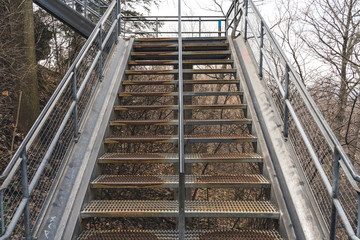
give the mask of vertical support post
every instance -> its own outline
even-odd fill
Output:
[[[289,74],[290,70],[288,65],[286,63],[286,67],[285,84],[285,89],[284,106],[284,129],[283,134],[286,139],[288,136],[288,126],[289,114],[289,110],[286,104],[287,101],[289,97],[289,80],[290,76]]]
[[[178,141],[179,157],[179,195],[178,199],[179,203],[179,214],[178,218],[179,238],[181,240],[185,240],[185,230],[186,226],[185,217],[185,164],[184,151],[185,147],[184,138],[184,118],[183,95],[183,75],[182,52],[182,43],[181,4],[181,0],[179,0],[178,3],[178,60],[179,64],[178,71],[179,72],[178,77],[179,95],[178,93],[179,99],[178,124],[179,132],[178,130],[179,137]]]
[[[339,165],[340,155],[336,147],[334,152],[333,167],[333,176],[332,181],[333,179],[332,190],[332,200],[336,199],[338,198],[339,180],[339,170],[340,166]],[[337,215],[337,211],[333,201],[332,202],[331,216],[330,231],[330,240],[335,240],[336,238],[336,231]]]
[[[202,21],[201,17],[199,17],[199,37],[201,37],[201,27]]]
[[[77,73],[76,66],[73,71],[73,75],[72,79],[73,85],[73,98],[75,103],[74,112],[74,137],[76,143],[78,140],[78,131],[79,133],[78,124],[78,107],[77,90],[77,76],[76,78]]]
[[[263,54],[264,38],[264,24],[262,20],[261,22],[261,27],[260,44],[260,51],[259,68],[259,76],[262,80],[263,74]]]
[[[4,234],[5,232],[5,225],[4,220],[5,222],[4,215],[4,192],[3,188],[0,192],[0,202],[1,206],[0,204],[1,221],[1,233]]]
[[[121,0],[117,0],[117,9],[116,7],[117,15],[116,13],[117,19],[116,19],[117,21],[117,38],[121,33]]]
[[[87,0],[85,0],[84,3],[84,17],[87,18]]]
[[[218,36],[221,37],[221,20],[218,20]]]
[[[29,193],[29,189],[27,171],[27,164],[26,149],[24,149],[21,155],[22,155],[21,169],[22,179],[22,186],[23,196],[25,200],[26,198],[26,204],[24,212],[25,235],[26,240],[30,240],[31,238],[31,232],[30,219],[30,215],[29,198],[30,200]]]
[[[225,22],[225,36],[229,35],[228,34],[228,17],[226,17]]]
[[[357,228],[356,235],[359,239],[360,235],[360,193],[358,192],[357,191],[358,199],[358,207],[357,222]]]
[[[244,40],[247,41],[247,34],[248,30],[247,32],[248,26],[248,0],[245,0],[245,21],[244,36]],[[235,15],[236,17],[236,12]],[[234,22],[236,22],[235,20]],[[235,26],[235,23],[234,24]]]
[[[99,39],[99,49],[100,53],[99,60],[99,81],[102,81],[103,73],[103,61],[102,57],[103,51],[103,38],[102,40],[103,36],[103,31],[102,33],[103,29],[102,24],[100,24]]]
[[[159,32],[159,24],[158,17],[156,17],[156,38],[160,37],[158,36]]]

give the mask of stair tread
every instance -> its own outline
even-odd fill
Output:
[[[184,139],[189,142],[245,142],[257,142],[257,137],[247,134],[242,135],[184,135]],[[162,143],[168,143],[172,142],[176,143],[178,140],[178,135],[160,135],[150,136],[130,136],[108,137],[104,139],[104,143],[124,143],[128,142],[145,143],[155,142]]]
[[[83,231],[77,240],[96,240],[125,239],[152,240],[175,240],[179,239],[179,235],[178,231],[172,230],[100,230],[96,231]],[[188,230],[184,233],[187,240],[253,240],[257,239],[268,240],[281,240],[283,239],[278,231],[270,230],[194,230]]]
[[[129,62],[128,60],[128,65],[176,65],[178,64],[178,60],[130,60]],[[199,60],[184,60],[183,63],[184,64],[207,65],[208,64],[231,64],[235,61],[234,60],[228,59],[201,59]]]
[[[166,85],[173,85],[178,84],[178,81],[176,80],[152,80],[134,81],[130,81],[126,80],[121,83],[124,85]],[[238,84],[239,82],[239,80],[219,80],[215,79],[213,80],[184,80],[184,84]]]
[[[176,153],[106,153],[100,157],[99,160],[100,163],[121,162],[121,161],[126,162],[178,162],[179,155]],[[185,160],[188,162],[203,162],[212,161],[216,162],[225,161],[235,161],[233,162],[244,160],[251,162],[262,162],[262,156],[256,153],[228,153],[224,154],[220,153],[215,154],[207,153],[191,153],[189,154],[185,154]]]
[[[114,106],[115,111],[116,110],[178,110],[178,105],[118,105]],[[245,104],[217,104],[209,105],[211,104],[207,105],[184,105],[184,110],[191,109],[213,109],[217,108],[226,109],[243,109],[247,107],[247,105]]]
[[[225,37],[185,37],[181,40],[183,40],[183,42],[190,41],[220,41],[225,41],[228,39]],[[134,41],[137,43],[138,42],[159,42],[174,41],[178,42],[178,38],[138,38]]]
[[[213,55],[224,54],[231,54],[231,51],[229,50],[218,50],[214,51],[214,50],[207,51],[203,50],[205,51],[184,51],[182,52],[183,56],[190,55],[210,55],[215,54]],[[149,56],[156,55],[154,56],[161,55],[178,55],[178,51],[159,51],[157,52],[131,52],[131,56]]]
[[[239,118],[237,119],[207,119],[201,120],[203,119],[198,119],[184,120],[185,125],[210,125],[231,124],[249,124],[253,121],[250,119],[243,118]],[[114,120],[110,121],[110,126],[123,125],[178,125],[178,120]]]
[[[170,187],[168,188],[178,187],[179,180],[178,175],[99,175],[92,183],[92,187],[100,188],[123,187]],[[247,186],[252,187],[258,186],[259,187],[269,187],[270,185],[269,181],[262,175],[258,174],[246,174],[242,175],[223,175],[219,176],[209,175],[186,175],[185,180],[187,187],[191,186],[191,187],[204,185],[209,186],[218,186],[222,185],[226,186],[241,187]]]
[[[241,91],[228,91],[224,92],[218,91],[205,91],[199,92],[193,91],[195,92],[190,92],[184,91],[183,94],[185,96],[211,96],[230,95],[241,95],[244,93]],[[121,92],[117,95],[121,97],[128,96],[178,96],[178,92]]]
[[[144,75],[146,74],[151,75],[174,74],[178,74],[178,70],[174,69],[176,70],[127,70],[126,69],[125,74],[130,75]],[[234,69],[184,69],[183,72],[185,74],[189,73],[196,74],[211,74],[209,73],[215,74],[234,73],[238,70]]]
[[[86,205],[81,212],[82,217],[159,217],[161,216],[176,217],[178,213],[179,205],[178,201],[174,200],[93,200]],[[199,214],[203,217],[218,216],[229,217],[233,216],[240,217],[251,217],[274,218],[278,218],[280,214],[275,205],[269,201],[185,201],[185,215],[188,217],[193,217]]]

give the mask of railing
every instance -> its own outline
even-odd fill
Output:
[[[130,36],[134,36],[138,37],[140,35],[158,37],[166,37],[173,36],[177,37],[179,33],[178,30],[178,16],[146,16],[142,17],[134,16],[123,16],[123,28],[128,30],[123,31],[122,33],[125,37]],[[181,22],[184,23],[182,29],[182,34],[186,36],[196,37],[215,36],[226,36],[225,30],[227,26],[226,20],[224,16],[181,16]],[[135,31],[130,29],[136,29],[135,24],[142,24],[142,31]],[[187,28],[189,30],[183,30]]]
[[[357,183],[360,177],[337,139],[322,115],[296,72],[254,4],[252,0],[239,1],[234,0],[226,17],[229,24],[226,30],[233,28],[235,34],[240,33],[248,44],[257,63],[259,75],[265,82],[270,91],[277,108],[282,118],[284,126],[283,135],[291,141],[310,188],[330,233],[330,239],[359,239],[360,229],[360,218],[359,214],[360,198],[360,190]]]
[[[70,7],[76,11],[96,24],[101,18],[102,16],[105,12],[110,3],[110,1],[95,0],[61,0],[65,3]]]
[[[32,231],[38,219],[42,217],[48,202],[47,198],[53,190],[60,171],[65,165],[66,157],[79,136],[79,128],[96,87],[102,78],[104,64],[120,32],[120,0],[111,3],[101,19],[98,23],[77,57],[50,99],[2,174],[0,178],[3,182],[0,188],[1,239],[31,239]]]

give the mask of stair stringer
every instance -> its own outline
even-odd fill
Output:
[[[264,82],[259,77],[257,69],[257,65],[247,44],[241,36],[236,39],[229,39],[230,47],[233,52],[236,67],[240,76],[241,85],[243,89],[245,98],[249,106],[250,114],[252,114],[253,121],[256,134],[259,140],[259,147],[262,151],[264,158],[264,174],[271,180],[272,186],[272,195],[277,203],[282,214],[280,229],[282,234],[286,235],[290,240],[293,236],[297,239],[327,239],[327,233],[321,220],[319,220],[317,210],[312,203],[312,196],[310,196],[308,190],[304,184],[305,180],[302,176],[301,172],[296,163],[297,159],[290,143],[285,140],[282,133],[283,127],[282,122]]]
[[[79,226],[79,214],[88,193],[89,185],[91,178],[94,173],[97,159],[102,152],[103,146],[102,141],[108,130],[108,122],[113,112],[113,106],[117,98],[118,91],[125,71],[132,47],[133,39],[130,40],[118,39],[118,43],[110,54],[109,60],[104,68],[104,76],[101,83],[98,88],[89,107],[83,123],[80,127],[80,136],[78,141],[71,151],[65,168],[60,178],[58,186],[51,200],[43,220],[40,224],[40,230],[35,235],[36,239],[52,239],[56,240],[65,239],[67,240],[72,239],[73,234]]]

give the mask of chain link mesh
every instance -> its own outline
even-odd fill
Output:
[[[328,142],[325,135],[321,132],[317,123],[307,105],[307,102],[296,84],[299,80],[290,72],[289,91],[289,100],[303,128],[330,183],[332,183],[334,153],[333,150],[333,144]],[[308,149],[302,136],[291,115],[289,113],[288,137],[296,153],[297,157],[312,193],[328,229],[330,229],[332,200],[319,173],[316,168]],[[285,105],[283,93],[279,89],[280,86],[285,91],[286,65],[286,61],[276,46],[269,33],[265,31],[264,38],[264,48],[269,61],[263,60],[263,78],[271,95],[281,119],[284,120],[285,116],[284,113]],[[340,169],[339,188],[339,200],[354,231],[356,232],[358,211],[357,203],[358,199],[357,193],[351,186],[342,169]],[[248,37],[247,41],[251,49],[254,59],[259,67],[260,55],[261,20],[249,3],[248,22],[252,27],[248,27],[247,35]],[[340,218],[338,216],[337,229],[337,239],[347,239],[348,235]],[[242,20],[240,27],[243,37],[245,28],[244,20]]]
[[[38,181],[30,195],[29,206],[30,204],[30,225],[32,230],[34,227],[49,196],[53,189],[53,184],[59,176],[59,173],[64,165],[67,158],[67,154],[74,144],[75,127],[75,116],[73,110],[70,114],[71,107],[74,102],[73,83],[72,73],[76,73],[76,90],[78,92],[82,85],[85,84],[82,93],[77,101],[78,118],[76,120],[80,124],[81,120],[84,116],[93,94],[100,80],[100,64],[104,65],[116,41],[116,29],[111,30],[111,26],[116,23],[116,4],[112,9],[99,33],[86,51],[80,51],[83,55],[82,61],[77,63],[76,71],[71,68],[63,80],[63,84],[54,101],[52,106],[48,108],[44,117],[42,123],[38,124],[34,133],[26,144],[27,170],[27,175],[29,184],[33,181],[40,166],[44,162],[47,151],[50,156],[47,161]],[[10,183],[2,190],[3,202],[3,225],[6,231],[24,197],[22,187],[22,183],[21,164],[16,168],[14,167],[15,172],[12,176]],[[10,239],[21,239],[25,237],[24,217],[22,216],[18,222],[14,231]],[[95,62],[97,55],[100,54],[100,43],[103,43],[107,35],[110,35],[103,50],[101,64],[99,59]],[[61,132],[59,132],[61,124],[66,124]],[[60,134],[58,140],[54,142],[56,134]],[[70,117],[66,122],[66,116],[69,111]],[[53,144],[54,148],[50,148]]]

